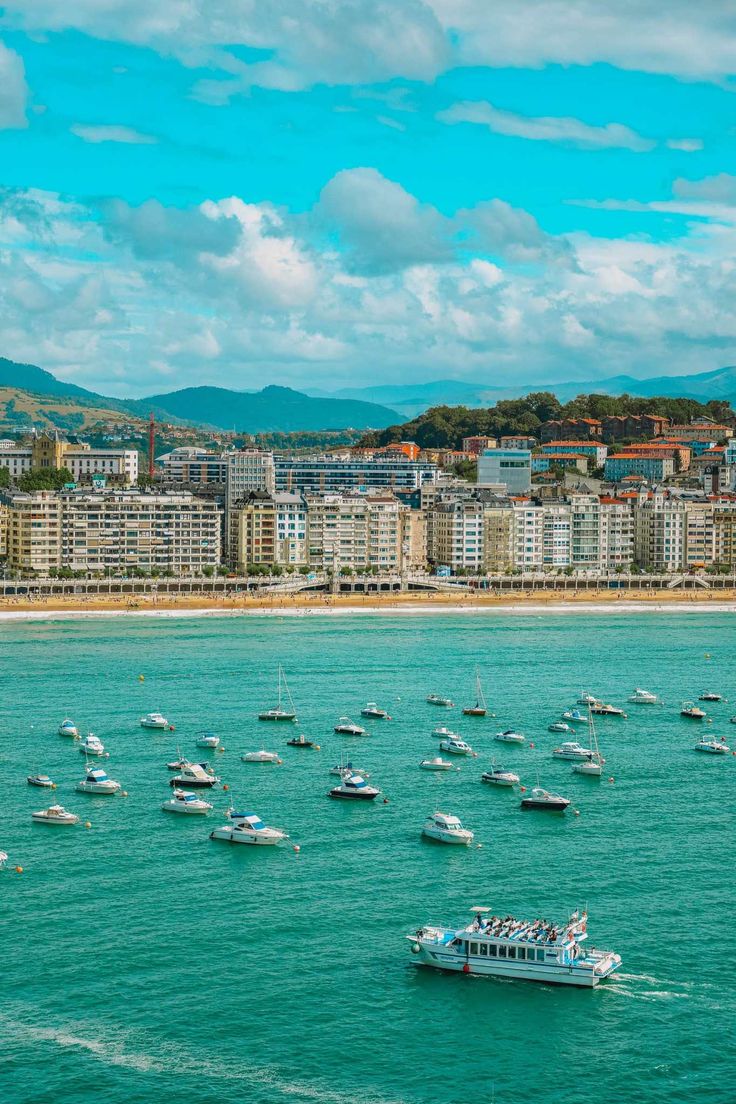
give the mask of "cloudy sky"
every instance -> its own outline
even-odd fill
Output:
[[[326,389],[455,378],[492,384],[708,371],[736,361],[736,9],[721,0],[617,0],[130,0],[6,0],[0,18],[0,355],[41,365],[63,378],[112,394],[137,395],[205,382],[250,390],[271,382]]]

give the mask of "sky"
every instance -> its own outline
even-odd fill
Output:
[[[736,9],[722,0],[617,0],[161,0],[8,0],[0,10],[0,356],[40,365],[63,379],[112,395],[137,396],[204,384],[251,390],[272,383],[319,391],[457,378],[489,386],[712,371],[736,360]]]

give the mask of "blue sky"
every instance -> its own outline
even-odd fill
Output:
[[[729,68],[736,54],[736,20],[720,5],[621,3],[454,0],[283,0],[247,5],[241,0],[164,0],[153,8],[142,0],[38,0],[32,5],[10,2],[0,18],[0,355],[35,362],[60,376],[111,394],[137,395],[205,382],[247,389],[273,382],[309,389],[455,378],[497,384],[713,370],[735,359],[736,85]]]

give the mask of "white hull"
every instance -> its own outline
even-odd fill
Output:
[[[518,776],[507,777],[499,776],[483,776],[481,780],[486,784],[490,784],[508,788],[513,786],[519,782]]]
[[[252,833],[248,833],[227,829],[216,829],[210,834],[210,838],[238,844],[261,845],[276,845],[286,837],[279,833],[270,834]]]
[[[500,977],[512,979],[589,988],[595,987],[621,963],[612,966],[610,970],[599,973],[591,967],[548,965],[541,963],[523,963],[477,957],[466,957],[464,953],[457,953],[434,946],[430,948],[420,944],[420,950],[414,959],[418,964],[435,967],[447,971],[472,974],[478,976]],[[464,970],[466,963],[469,968]]]
[[[444,763],[438,764],[431,761],[422,761],[419,768],[430,771],[440,771],[440,772],[452,770],[454,766],[450,763]]]
[[[494,737],[495,741],[513,744],[523,744],[526,738],[519,734],[513,735],[496,734]]]
[[[446,844],[461,845],[468,846],[472,843],[473,837],[473,833],[459,833],[445,832],[429,828],[425,828],[422,832],[423,836],[432,840]]]
[[[602,768],[600,764],[594,763],[580,763],[573,766],[573,771],[588,777],[593,777],[600,778],[602,774]]]
[[[281,760],[276,753],[270,753],[265,752],[261,753],[247,753],[240,757],[242,761],[251,763],[268,764],[280,764]]]
[[[197,808],[187,807],[186,803],[182,802],[178,802],[174,804],[166,802],[161,805],[162,811],[186,815],[206,815],[211,811],[212,805],[205,808]]]
[[[80,782],[75,787],[76,791],[82,793],[87,793],[93,795],[112,795],[116,793],[120,790],[120,783],[115,782],[99,784],[95,784]]]
[[[75,816],[63,817],[50,817],[45,814],[33,813],[32,816],[33,823],[39,823],[63,826],[76,825],[79,821],[79,817]]]

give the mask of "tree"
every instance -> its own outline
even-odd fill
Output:
[[[31,492],[43,490],[60,490],[65,484],[74,482],[71,472],[66,467],[56,468],[35,468],[23,474],[18,481],[22,492]]]
[[[5,467],[0,467],[0,488],[6,488],[10,486],[10,472],[9,468]]]

